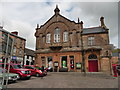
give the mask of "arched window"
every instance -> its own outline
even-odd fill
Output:
[[[50,43],[51,39],[51,34],[49,32],[46,36],[46,43]]]
[[[54,41],[55,43],[60,42],[60,29],[58,28],[57,27],[54,31]]]
[[[63,33],[63,42],[67,42],[68,40],[68,32],[66,31],[64,32]]]
[[[90,60],[91,59],[97,59],[97,56],[93,54],[89,55],[88,59]]]

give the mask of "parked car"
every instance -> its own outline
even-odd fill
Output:
[[[31,71],[27,69],[23,69],[21,65],[20,64],[16,64],[12,63],[10,65],[10,71],[9,72],[11,73],[15,73],[19,75],[20,79],[30,79],[31,77]],[[0,67],[4,68],[4,63],[0,63]],[[9,66],[8,62],[6,65],[6,69],[8,69],[8,64]]]
[[[39,77],[43,77],[44,75],[42,71],[38,69],[35,69],[37,68],[33,65],[24,65],[23,68],[28,69],[30,70],[33,76]]]
[[[4,79],[6,82],[8,77],[8,82],[16,82],[17,80],[18,78],[19,80],[19,75],[17,74],[11,73],[7,73],[7,70],[2,68],[0,68],[0,78],[1,82],[4,76]]]
[[[47,70],[45,69],[44,68],[44,67],[35,66],[35,68],[42,71],[44,76],[48,75],[47,74]]]

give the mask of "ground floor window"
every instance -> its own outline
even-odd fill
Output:
[[[48,56],[47,59],[48,64],[47,62],[48,66],[47,64],[48,67],[53,67],[52,56]]]
[[[41,57],[42,65],[43,66],[45,66],[45,57]]]
[[[64,69],[65,68],[67,67],[67,56],[62,56],[61,65]]]
[[[74,56],[70,56],[70,68],[73,69],[74,69]]]

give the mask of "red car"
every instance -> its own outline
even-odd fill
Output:
[[[26,69],[24,69],[20,66],[22,65],[16,64],[11,63],[10,66],[10,71],[9,72],[11,73],[15,73],[19,75],[20,79],[30,79],[31,78],[31,74],[32,74],[30,70]],[[0,63],[0,67],[4,68],[4,63]],[[5,70],[6,69],[8,69],[8,65],[9,65],[7,62]]]
[[[38,77],[40,76],[43,77],[44,75],[42,71],[38,69],[33,65],[24,65],[23,68],[28,69],[32,72],[32,75],[34,75]]]
[[[35,66],[35,68],[41,70],[42,71],[44,76],[48,75],[47,74],[47,70],[42,68],[45,68],[43,67]]]

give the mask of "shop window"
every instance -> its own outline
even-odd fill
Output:
[[[27,55],[27,59],[29,59],[29,55]]]
[[[42,65],[43,66],[45,66],[45,57],[41,57]]]
[[[64,68],[67,68],[67,56],[62,56],[61,64],[63,65],[60,65]]]
[[[73,69],[74,69],[74,56],[70,56],[70,68]]]
[[[47,59],[48,64],[47,62],[48,66],[47,64],[48,67],[53,67],[52,56],[48,56]]]

